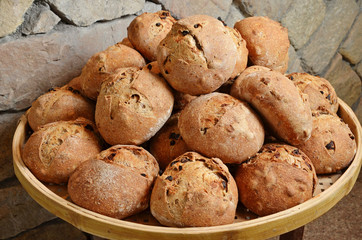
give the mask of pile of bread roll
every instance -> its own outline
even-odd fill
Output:
[[[102,214],[120,219],[133,215],[150,207],[151,214],[163,225],[181,227],[213,226],[233,223],[238,203],[242,204],[251,211],[260,216],[276,213],[311,199],[317,182],[317,174],[328,174],[340,171],[347,167],[356,152],[356,143],[353,134],[346,124],[337,116],[338,104],[336,93],[330,83],[325,79],[305,73],[294,73],[287,75],[289,43],[287,29],[267,17],[249,17],[237,22],[233,28],[210,16],[198,15],[176,20],[166,10],[154,13],[144,13],[133,20],[128,28],[128,38],[91,57],[82,70],[81,74],[63,87],[52,89],[37,99],[28,112],[28,123],[34,131],[26,143],[23,152],[23,161],[39,180],[50,183],[67,185],[71,200],[77,205]]]

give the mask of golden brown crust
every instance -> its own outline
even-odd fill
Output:
[[[183,93],[176,91],[174,91],[175,104],[174,105],[174,111],[179,111],[185,108],[187,104],[193,100],[193,99],[197,98],[197,96],[193,96],[189,94]]]
[[[48,92],[40,96],[37,100],[32,103],[32,106],[29,110],[27,115],[29,124],[33,130],[37,130],[41,126],[52,122],[61,121],[74,120],[80,117],[83,117],[92,121],[94,121],[95,104],[87,99],[80,95],[79,91],[75,90],[71,87],[67,87],[63,88],[56,88],[52,89]]]
[[[279,72],[273,71],[255,71],[244,77],[242,81],[235,81],[235,88],[233,92],[235,97],[248,102],[260,113],[270,126],[277,136],[293,145],[298,144],[306,140],[310,137],[312,129],[312,116],[307,97],[306,95],[301,93],[299,89],[289,79]]]
[[[129,47],[134,49],[134,47],[130,41],[128,37],[124,37],[126,38],[123,38],[121,42],[119,43]]]
[[[167,34],[171,29],[176,20],[172,17],[168,11],[160,11],[153,13],[145,12],[137,17],[132,21],[127,29],[128,34],[128,38],[132,45],[147,59],[151,61],[155,61],[157,57],[157,48],[160,42],[164,39]]]
[[[101,149],[100,142],[94,131],[95,128],[93,123],[86,119],[80,118],[73,121],[60,121],[47,124],[40,128],[31,135],[24,147],[23,154],[23,158],[24,162],[32,172],[39,180],[52,183],[63,183],[67,182],[69,177],[74,170],[81,162],[85,161],[99,153]]]
[[[249,209],[253,212],[261,216],[272,214],[292,207],[312,198],[315,187],[318,181],[315,170],[309,158],[302,151],[295,147],[284,144],[273,143],[266,145],[254,156],[248,161],[239,166],[235,178],[238,188],[240,201]]]
[[[238,200],[237,188],[234,180],[227,168],[220,159],[214,158],[206,158],[195,152],[189,152],[180,156],[170,163],[162,175],[157,178],[152,192],[150,206],[152,215],[162,224],[167,226],[188,227],[196,227],[220,225],[233,223]]]
[[[356,143],[355,138],[348,126],[338,116],[329,114],[320,113],[318,114],[314,114],[313,119],[313,129],[312,134],[309,140],[298,145],[301,150],[306,153],[313,163],[315,167],[317,174],[325,174],[338,172],[348,166],[352,160],[356,152]]]
[[[217,89],[230,78],[234,70],[236,63],[238,51],[232,37],[226,27],[218,20],[212,17],[203,15],[196,15],[179,20],[175,23],[171,30],[161,42],[158,48],[157,60],[162,73],[171,86],[178,91],[192,95],[197,95],[209,93]]]
[[[247,67],[248,57],[248,50],[246,46],[246,42],[241,36],[239,32],[232,28],[226,26],[227,29],[232,38],[237,49],[237,58],[235,67],[233,72],[230,78],[233,79],[238,76]]]
[[[91,57],[83,68],[80,76],[81,80],[81,88],[82,94],[86,96],[91,99],[96,100],[100,90],[102,82],[112,74],[116,70],[119,68],[132,67],[142,67],[146,65],[144,58],[135,50],[122,44],[118,43],[112,46],[111,46],[105,50],[95,54]]]
[[[218,93],[212,93],[198,97],[191,102],[182,111],[180,116],[178,125],[182,136],[187,145],[192,149],[197,151],[209,157],[218,157],[225,163],[240,163],[246,160],[257,152],[262,147],[264,139],[264,130],[261,122],[259,118],[247,103],[241,101],[226,94]]]
[[[290,44],[287,29],[281,26],[281,24],[266,17],[249,17],[235,23],[234,28],[239,31],[242,37],[246,41],[246,45],[249,51],[249,59],[256,65],[264,66],[284,74],[288,67],[288,51]]]
[[[145,68],[141,69],[135,68],[120,68],[104,82],[97,100],[95,118],[98,129],[105,141],[111,145],[120,144],[133,144],[138,145],[150,139],[163,125],[171,115],[174,99],[171,91],[164,79]]]
[[[326,111],[334,113],[337,113],[338,107],[339,107],[337,95],[332,85],[325,79],[318,76],[314,76],[307,73],[292,73],[286,76],[295,83],[294,84],[304,93],[308,95],[310,106],[312,111]]]

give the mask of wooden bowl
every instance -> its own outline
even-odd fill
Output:
[[[52,213],[83,231],[102,237],[110,239],[185,239],[240,239],[244,238],[263,239],[279,235],[295,229],[304,225],[320,216],[329,210],[351,190],[358,176],[361,167],[362,155],[361,137],[362,133],[361,126],[357,118],[348,105],[339,99],[340,106],[339,115],[349,126],[355,136],[357,147],[357,152],[350,166],[342,173],[330,175],[319,176],[319,182],[317,190],[313,198],[297,206],[275,214],[259,218],[251,213],[241,206],[238,207],[235,223],[226,225],[209,227],[177,228],[160,226],[147,210],[137,215],[121,220],[109,217],[90,211],[76,205],[70,201],[65,186],[45,184],[36,179],[22,161],[21,152],[30,129],[27,123],[26,115],[21,117],[13,139],[13,157],[15,174],[29,195],[42,206]]]

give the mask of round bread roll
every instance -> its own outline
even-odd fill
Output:
[[[130,68],[123,68],[119,69],[104,82],[97,100],[96,106],[95,119],[98,130],[106,142],[112,145],[121,144],[130,144],[139,145],[150,139],[164,124],[170,116],[172,111],[174,99],[171,91],[164,79],[153,73],[147,68],[140,69],[132,67]]]
[[[175,111],[179,111],[185,108],[186,105],[194,99],[198,97],[197,96],[193,96],[189,94],[183,93],[176,91],[174,91],[174,99],[175,97],[174,109]]]
[[[329,81],[325,79],[318,76],[313,76],[307,73],[292,73],[286,76],[295,83],[294,84],[304,93],[308,95],[310,106],[312,111],[318,110],[319,111],[327,111],[333,113],[337,113],[338,107],[339,107],[337,95],[333,87],[329,82]]]
[[[33,102],[31,107],[28,112],[27,116],[30,127],[35,131],[41,126],[45,124],[62,120],[65,121],[70,120],[74,120],[80,117],[83,117],[92,121],[94,121],[95,108],[95,104],[87,99],[80,95],[79,91],[75,90],[71,87],[64,88],[53,88],[48,92],[40,96],[37,100]]]
[[[158,75],[162,76],[157,61],[154,61],[149,63],[143,68],[146,68],[151,72]]]
[[[266,17],[255,16],[246,18],[235,23],[234,28],[239,31],[243,39],[245,39],[247,48],[249,51],[249,58],[253,64],[267,67],[278,72],[285,73],[288,67],[288,51],[290,44],[287,29],[281,26],[281,24]]]
[[[276,136],[293,145],[298,144],[309,139],[312,131],[312,116],[307,96],[300,91],[289,79],[282,74],[276,71],[256,71],[247,75],[240,81],[236,80],[232,93],[234,97],[247,101],[260,113],[274,132]],[[243,74],[238,77],[243,77]]]
[[[214,158],[206,158],[195,152],[189,152],[180,156],[170,163],[162,175],[157,177],[152,192],[150,204],[150,209],[153,216],[162,224],[167,226],[186,227],[199,227],[220,225],[233,223],[238,201],[238,196],[236,184],[234,179],[220,159]]]
[[[246,42],[241,36],[239,32],[232,28],[226,26],[226,28],[231,36],[237,49],[237,55],[236,64],[233,72],[230,78],[233,79],[240,75],[241,72],[247,67],[248,57],[248,50],[246,46]]]
[[[239,52],[232,36],[222,22],[212,17],[204,15],[195,15],[179,20],[173,25],[171,30],[161,42],[158,48],[157,60],[162,74],[175,90],[192,95],[197,95],[209,93],[217,89],[231,77],[235,68]]]
[[[356,152],[356,143],[355,138],[348,125],[344,123],[342,119],[335,115],[320,113],[313,113],[313,127],[312,134],[309,140],[297,146],[311,159],[316,170],[317,174],[323,174],[334,173],[346,168],[353,159]]]
[[[180,113],[178,113],[171,116],[170,118],[157,134],[150,140],[150,151],[152,155],[156,158],[159,164],[161,169],[165,169],[168,164],[177,157],[190,150],[184,141],[182,137],[178,128],[178,121]]]
[[[70,177],[68,185],[68,192],[73,202],[78,205],[85,208],[101,214],[116,218],[121,219],[145,210],[149,205],[151,190],[154,180],[157,175],[159,170],[157,162],[154,157],[141,147],[134,146],[116,145],[102,152],[96,157],[81,164]]]
[[[229,95],[217,92],[200,96],[189,103],[181,112],[178,125],[181,135],[188,146],[192,149],[206,156],[219,158],[225,163],[240,163],[252,156],[262,147],[264,139],[264,131],[262,123],[259,118],[247,103],[241,101]]]
[[[132,21],[127,29],[128,37],[129,40],[135,48],[147,59],[154,62],[157,58],[157,48],[160,42],[164,39],[167,34],[171,29],[176,20],[172,17],[168,11],[159,11],[154,13],[146,12],[138,16]]]
[[[254,156],[246,162],[240,165],[236,173],[235,178],[238,188],[240,201],[250,210],[260,216],[268,215],[290,208],[306,201],[312,197],[316,184],[318,181],[314,167],[309,158],[301,151],[298,148],[284,144],[273,143],[266,145]]]
[[[95,54],[91,57],[83,68],[80,76],[79,76],[81,83],[81,93],[91,99],[96,100],[100,90],[102,82],[112,74],[116,70],[119,68],[132,67],[142,67],[146,65],[144,58],[135,50],[120,43],[117,43],[103,51]]]
[[[128,37],[125,37],[125,39],[124,37],[120,43],[121,44],[122,44],[134,49],[134,47],[130,41]]]
[[[93,157],[101,151],[100,141],[94,131],[94,124],[88,120],[83,118],[79,118],[72,121],[60,121],[46,124],[33,133],[25,144],[22,157],[26,165],[34,175],[37,178],[41,181],[58,184],[67,182],[71,174],[79,164]]]

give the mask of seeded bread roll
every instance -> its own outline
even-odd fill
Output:
[[[168,164],[173,160],[184,153],[190,150],[184,141],[182,137],[178,128],[178,121],[180,113],[177,113],[170,117],[170,118],[157,134],[150,140],[150,151],[152,155],[156,158],[159,164],[161,169],[165,169]]]
[[[247,75],[240,81],[236,80],[232,93],[234,97],[247,101],[260,113],[274,132],[276,136],[293,145],[298,144],[309,139],[312,129],[312,116],[307,96],[300,91],[289,79],[279,72],[273,71],[256,71]],[[242,75],[238,77],[243,77]]]
[[[337,95],[333,87],[329,82],[329,81],[323,78],[317,76],[313,76],[307,73],[293,73],[286,76],[293,82],[303,93],[308,95],[310,106],[312,111],[318,110],[319,111],[325,111],[335,113],[337,113],[338,107],[339,107]]]
[[[235,178],[238,188],[240,201],[250,210],[260,216],[268,215],[290,208],[306,201],[312,197],[317,182],[318,182],[315,170],[309,158],[301,151],[298,148],[284,144],[273,143],[266,145],[254,156],[246,162],[240,165],[236,173]]]
[[[69,180],[68,187],[68,191],[71,198],[74,203],[87,209],[115,218],[121,219],[145,210],[149,205],[151,190],[154,180],[158,173],[159,169],[157,162],[152,155],[142,148],[135,146],[116,145],[102,152],[94,158],[81,164],[74,172]]]
[[[95,119],[98,130],[106,142],[112,145],[121,144],[131,144],[138,145],[150,139],[164,124],[171,115],[174,99],[171,91],[164,79],[153,73],[147,68],[140,69],[136,68],[121,68],[112,75],[102,85],[101,91],[98,97],[96,106]]]
[[[248,104],[226,94],[216,92],[205,95],[199,97],[190,102],[181,112],[178,125],[182,136],[187,145],[192,149],[206,156],[219,158],[225,163],[240,163],[252,156],[262,147],[264,139],[264,131],[263,126],[259,118]]]
[[[32,103],[32,107],[29,109],[27,117],[28,117],[28,122],[30,126],[34,131],[45,124],[62,120],[65,121],[70,120],[74,120],[80,117],[83,117],[94,122],[95,104],[87,99],[80,95],[79,91],[75,90],[69,86],[65,88],[56,88],[52,89],[48,92],[40,96],[37,100]]]
[[[290,44],[287,29],[281,26],[281,24],[266,17],[249,17],[235,23],[234,28],[239,31],[243,39],[245,39],[247,48],[249,51],[249,58],[253,64],[267,67],[273,70],[285,73],[288,67],[288,51]]]
[[[178,91],[192,95],[197,95],[209,93],[217,89],[231,77],[235,68],[239,53],[232,36],[222,22],[212,17],[204,15],[195,15],[180,20],[175,23],[171,30],[161,42],[158,48],[157,60],[162,73],[171,86]]]
[[[168,11],[160,11],[153,13],[145,12],[137,17],[132,21],[127,29],[128,35],[128,39],[137,50],[147,59],[151,61],[155,61],[157,57],[157,48],[160,42],[164,39],[167,34],[171,29],[176,20],[172,17]]]
[[[238,201],[237,187],[234,179],[220,159],[214,158],[206,158],[195,152],[189,152],[180,156],[170,163],[162,175],[157,177],[151,196],[150,209],[153,216],[162,224],[167,226],[186,227],[199,227],[220,225],[233,223]]]
[[[100,90],[102,82],[108,77],[116,70],[119,68],[132,67],[142,67],[146,65],[144,58],[135,50],[120,43],[118,43],[110,47],[105,50],[95,54],[91,57],[83,68],[80,76],[79,76],[81,83],[81,93],[91,99],[96,100]]]
[[[46,124],[33,133],[25,144],[23,152],[23,158],[24,162],[33,174],[41,181],[58,184],[67,182],[69,177],[71,174],[79,164],[98,154],[101,150],[100,142],[94,131],[94,126],[92,122],[86,119],[80,118],[73,121],[60,121]]]
[[[313,127],[312,134],[309,140],[297,146],[311,159],[316,170],[317,174],[325,174],[337,172],[347,167],[352,160],[356,152],[356,143],[355,138],[348,126],[338,116],[329,114],[319,113],[313,113]]]

